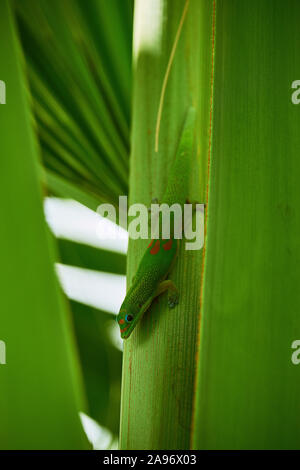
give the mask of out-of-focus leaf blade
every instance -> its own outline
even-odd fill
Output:
[[[60,262],[64,264],[83,268],[112,273],[126,275],[126,256],[122,254],[97,248],[87,245],[64,239],[57,239],[60,256]]]
[[[1,288],[0,305],[0,339],[6,343],[7,353],[7,363],[0,366],[0,387],[1,391],[0,408],[0,448],[5,449],[81,449],[89,447],[79,419],[78,411],[85,406],[70,322],[54,270],[54,253],[52,241],[49,236],[43,213],[42,196],[38,180],[38,165],[37,148],[31,125],[29,105],[26,94],[26,81],[21,67],[23,60],[16,35],[15,27],[7,0],[1,0],[0,5],[0,61],[1,79],[7,83],[7,105],[0,105],[0,144],[1,148],[0,173],[1,228],[0,233],[1,266],[0,281]]]
[[[300,31],[299,26],[300,4],[298,0],[254,0],[247,2],[236,0],[217,0],[216,5],[216,34],[211,172],[209,185],[208,218],[198,378],[194,423],[194,447],[202,449],[299,449],[300,437],[299,417],[300,413],[300,368],[291,362],[292,342],[300,337],[300,263],[300,211],[299,181],[300,177],[300,107],[292,103],[292,82],[299,78]]]
[[[121,377],[122,353],[113,344],[109,338],[108,330],[112,328],[115,324],[115,315],[109,314],[85,305],[72,301],[71,305],[83,374],[89,409],[89,414],[101,424],[111,430],[114,434],[118,433],[119,428]]]

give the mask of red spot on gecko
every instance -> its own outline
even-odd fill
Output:
[[[172,247],[173,240],[171,239],[169,240],[163,245],[163,249],[167,251],[171,249]]]
[[[152,245],[154,241],[153,238],[148,246],[149,249]]]
[[[128,328],[128,326],[127,326],[119,331],[122,333],[125,332]]]
[[[150,250],[150,254],[154,255],[158,253],[160,248],[160,240],[157,240],[154,245],[152,249]]]
[[[122,319],[120,320],[119,321],[120,326],[121,325],[125,323],[125,321],[126,320]]]

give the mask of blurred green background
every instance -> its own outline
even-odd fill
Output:
[[[132,30],[133,4],[131,0],[118,1],[45,0],[5,1],[0,4],[0,78],[6,83],[6,104],[0,107],[1,159],[1,210],[3,221],[1,233],[3,267],[1,271],[1,315],[0,336],[6,345],[6,364],[1,367],[0,376],[1,448],[90,448],[81,424],[96,448],[116,448],[119,428],[122,348],[115,316],[125,293],[127,233],[122,241],[110,241],[111,227],[101,225],[100,217],[94,211],[102,201],[117,203],[119,194],[128,193],[129,130],[130,126]],[[68,301],[57,282],[56,272],[67,296]],[[45,213],[48,224],[43,221]]]

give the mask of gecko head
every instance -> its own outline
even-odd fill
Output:
[[[130,335],[132,332],[136,324],[136,320],[133,315],[129,312],[128,312],[126,308],[121,308],[119,313],[117,317],[117,321],[120,328],[121,338],[123,339],[127,339]]]

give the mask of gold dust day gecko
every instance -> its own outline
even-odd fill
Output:
[[[121,306],[117,319],[120,329],[122,339],[127,339],[131,334],[137,324],[145,312],[150,306],[155,297],[168,290],[168,304],[170,308],[174,308],[178,302],[179,297],[179,293],[173,282],[166,278],[172,269],[178,254],[180,239],[174,239],[174,233],[170,232],[170,239],[164,239],[160,238],[151,240],[139,264],[131,286]],[[162,200],[162,202],[170,206],[175,203],[180,204],[182,208],[187,201],[189,186],[190,176],[193,166],[193,154],[195,130],[195,118],[196,112],[194,108],[190,107],[187,113],[176,154],[168,179],[168,184]]]

